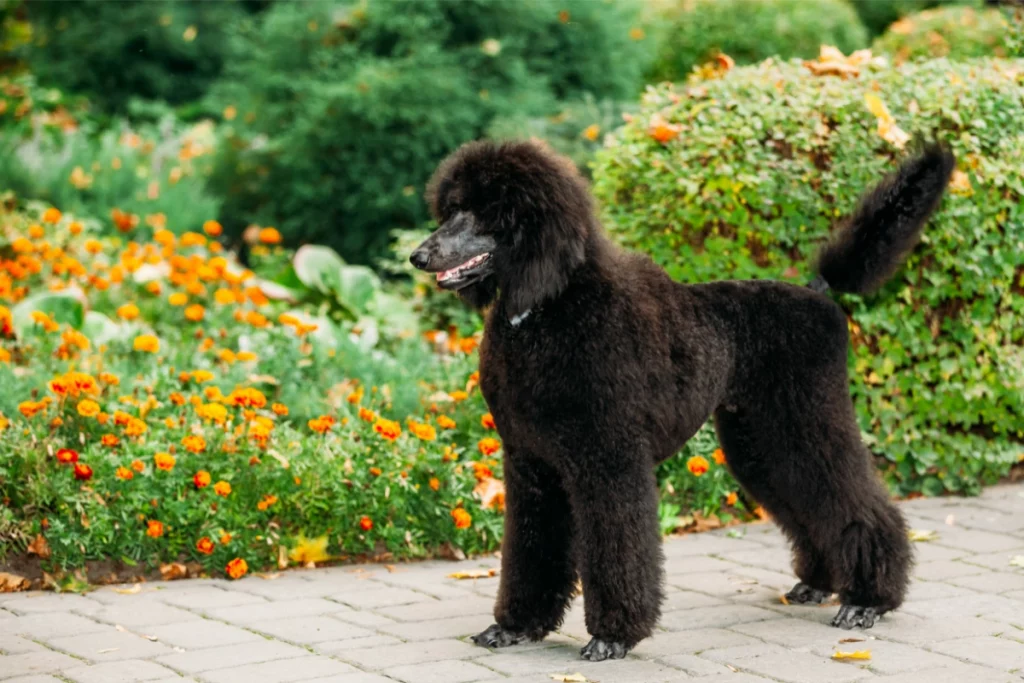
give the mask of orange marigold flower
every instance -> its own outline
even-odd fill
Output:
[[[44,401],[24,401],[18,404],[19,411],[27,418],[31,418],[43,411],[47,408],[48,403]]]
[[[206,555],[212,554],[214,550],[214,542],[208,537],[201,537],[196,543],[196,550],[200,553]]]
[[[485,463],[479,462],[474,462],[472,465],[475,477],[479,482],[492,477],[493,473],[489,467]]]
[[[228,410],[224,405],[217,403],[209,403],[196,406],[196,413],[201,419],[213,421],[218,424],[224,424],[228,416]]]
[[[118,479],[125,480],[125,481],[130,480],[134,477],[134,472],[129,468],[123,466],[119,466],[116,470],[115,475]]]
[[[376,432],[384,438],[391,441],[397,439],[401,432],[401,428],[398,422],[393,421],[382,418],[378,418],[374,425],[374,431]]]
[[[201,246],[205,245],[207,241],[206,237],[198,233],[189,231],[182,234],[180,238],[179,242],[182,247],[186,247]]]
[[[154,335],[140,335],[135,338],[133,346],[134,350],[143,352],[154,353],[158,352],[160,347],[159,340]]]
[[[140,459],[136,459],[131,462],[130,466],[135,472],[142,473],[144,470],[144,464]]]
[[[272,227],[267,227],[260,230],[258,234],[259,241],[264,244],[278,244],[282,241],[282,237],[279,231]]]
[[[269,325],[269,320],[263,315],[254,311],[250,311],[245,314],[245,321],[254,327],[261,328],[265,327]]]
[[[203,320],[205,314],[205,310],[203,306],[198,304],[188,306],[185,310],[185,315],[186,319],[192,322],[198,322]]]
[[[367,422],[375,422],[377,419],[377,415],[372,411],[366,408],[360,407],[358,414],[359,418]]]
[[[125,435],[132,437],[142,436],[147,430],[148,428],[145,422],[141,419],[132,417],[129,421],[125,428]]]
[[[254,353],[249,351],[239,351],[236,355],[236,359],[240,362],[253,362],[258,360],[258,356]]]
[[[103,372],[98,377],[99,381],[110,386],[117,386],[120,382],[119,378],[115,375],[111,373]]]
[[[133,303],[129,303],[118,307],[117,312],[118,315],[121,319],[129,321],[134,320],[140,316],[140,309]]]
[[[730,492],[726,498],[726,504],[730,506],[735,506],[738,500],[738,496],[736,492]]]
[[[164,534],[164,527],[163,523],[157,520],[147,520],[147,528],[146,535],[152,538],[161,538]]]
[[[449,429],[453,429],[457,426],[455,421],[449,417],[444,415],[442,415],[437,418],[437,423],[440,428],[448,430]]]
[[[346,398],[347,402],[352,405],[358,404],[362,399],[364,395],[364,387],[360,387],[355,390],[349,393]]]
[[[210,381],[214,379],[214,375],[212,372],[205,370],[196,370],[191,373],[191,379],[198,383],[204,383]]]
[[[248,571],[248,566],[245,560],[241,558],[235,558],[228,563],[226,567],[226,572],[229,577],[236,580],[242,578]]]
[[[98,403],[89,399],[84,399],[77,404],[77,411],[81,416],[89,418],[94,417],[100,413],[100,407]]]
[[[38,240],[44,237],[45,232],[42,226],[34,224],[29,227],[29,236],[31,239]]]
[[[722,448],[717,448],[713,453],[713,459],[716,464],[721,465],[725,464],[726,460],[725,454]]]
[[[157,469],[165,471],[172,471],[176,463],[176,458],[171,454],[164,452],[154,454],[154,463]]]
[[[481,418],[481,424],[484,428],[489,429],[495,429],[496,427],[494,419],[492,414],[489,412],[484,414]]]
[[[223,480],[219,480],[214,486],[214,491],[218,496],[225,497],[229,496],[232,492],[232,488],[229,482]]]
[[[429,480],[429,486],[433,491],[438,491],[440,487],[440,482],[436,477]]]
[[[169,398],[173,404],[179,406],[183,405],[186,401],[185,397],[181,394],[177,392],[172,392],[169,396]]]
[[[50,207],[42,214],[42,221],[46,223],[55,224],[61,220],[62,212],[56,208]]]
[[[223,531],[218,541],[223,545],[226,545],[230,543],[232,539],[232,535]]]
[[[705,457],[697,455],[688,459],[687,464],[687,469],[695,476],[700,477],[708,471],[710,465]]]
[[[333,418],[329,416],[322,415],[322,416],[310,420],[306,423],[312,431],[323,434],[330,430],[334,423],[335,422]]]
[[[496,439],[488,437],[480,440],[478,443],[478,449],[484,456],[489,456],[497,452],[501,447],[501,443]]]
[[[478,345],[477,340],[473,337],[467,337],[460,340],[459,345],[460,350],[465,353],[468,354],[475,350]]]
[[[200,470],[194,474],[193,479],[194,486],[198,489],[206,488],[211,482],[211,476],[209,472],[204,470]]]
[[[259,510],[264,511],[273,505],[278,501],[278,496],[271,494],[266,494],[263,498],[257,505]]]
[[[244,388],[240,389],[236,389],[229,397],[233,405],[241,407],[252,408],[262,408],[266,406],[266,398],[264,394],[258,390],[253,388]]]
[[[230,305],[236,303],[235,293],[229,289],[221,288],[215,291],[214,298],[216,303],[220,305]]]
[[[227,364],[231,364],[236,361],[236,357],[233,351],[229,349],[222,349],[217,353],[219,360]]]
[[[451,514],[456,528],[461,529],[469,528],[472,524],[472,516],[462,508],[457,508],[452,510]]]
[[[456,390],[457,391],[450,392],[449,395],[452,400],[458,402],[468,399],[468,395],[466,391]]]
[[[116,447],[120,442],[119,438],[113,434],[106,434],[102,436],[101,441],[102,445],[110,447]]]
[[[431,441],[435,440],[437,435],[434,427],[428,424],[410,422],[409,428],[412,433],[420,439],[426,441]]]
[[[204,452],[207,445],[205,440],[203,437],[196,435],[188,435],[183,438],[181,443],[185,449],[193,453],[198,454]]]
[[[82,223],[77,221],[73,221],[67,226],[72,236],[76,236],[80,234],[84,229]]]
[[[86,481],[92,478],[93,474],[91,467],[83,463],[78,462],[74,464],[74,468],[73,472],[75,480]]]
[[[221,235],[223,231],[222,225],[217,220],[206,220],[203,225],[203,231],[208,235],[212,237],[216,237]]]
[[[184,293],[180,292],[176,292],[169,295],[168,299],[168,303],[172,306],[180,307],[185,305],[188,301],[188,296]]]
[[[365,515],[360,518],[359,524],[360,528],[364,531],[368,531],[372,530],[373,526],[373,522],[371,518]]]
[[[72,449],[63,448],[58,450],[55,455],[57,461],[63,464],[69,464],[78,462],[79,457],[79,453]]]
[[[378,477],[382,475],[382,471],[380,468],[376,467],[371,467],[370,469],[369,467],[369,472],[372,476],[377,477]]]
[[[118,410],[113,415],[114,424],[118,426],[125,426],[129,423],[132,418],[132,416],[125,412]],[[129,398],[131,397],[122,397],[122,403],[125,398]]]
[[[282,416],[286,416],[289,414],[289,410],[287,406],[283,404],[279,403],[273,403],[271,407],[272,411],[277,415]]]

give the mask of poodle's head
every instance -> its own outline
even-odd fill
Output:
[[[591,201],[585,182],[572,163],[537,141],[497,143],[487,141],[467,143],[440,164],[428,186],[427,198],[439,228],[413,252],[409,260],[419,269],[436,273],[439,287],[455,291],[473,305],[481,307],[491,302],[500,290],[508,316],[516,316],[560,293],[568,283],[570,274],[584,261],[587,242],[597,230]]]

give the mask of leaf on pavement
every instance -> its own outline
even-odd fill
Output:
[[[908,533],[909,540],[913,542],[927,542],[936,540],[940,537],[937,532],[932,530],[925,530],[911,529]]]
[[[871,650],[859,650],[858,651],[846,652],[837,651],[832,654],[832,659],[837,660],[871,660]]]
[[[550,676],[552,680],[560,683],[589,683],[588,679],[580,673],[574,673],[570,674],[551,674]]]
[[[464,571],[457,572],[447,575],[447,578],[458,579],[470,579],[489,578],[497,575],[497,570],[493,568],[489,569],[484,569]]]

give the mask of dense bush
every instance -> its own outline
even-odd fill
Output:
[[[132,98],[162,100],[175,105],[199,99],[218,76],[229,55],[226,37],[229,27],[247,16],[247,9],[257,10],[262,4],[235,1],[199,2],[175,2],[171,0],[148,0],[144,2],[108,2],[104,0],[65,0],[61,2],[26,2],[23,9],[32,26],[33,40],[19,51],[41,81],[72,92],[86,94],[105,111],[124,112]]]
[[[959,163],[949,194],[906,267],[877,296],[841,298],[850,316],[852,385],[859,421],[891,484],[900,492],[970,491],[1005,474],[1024,449],[1024,263],[1024,109],[1024,62],[979,61],[965,64],[936,60],[888,69],[864,66],[859,78],[820,77],[798,64],[770,64],[736,69],[721,79],[653,91],[644,99],[643,110],[598,157],[594,181],[609,227],[624,243],[648,252],[675,278],[689,282],[734,278],[786,279],[800,284],[809,280],[807,262],[838,217],[851,210],[859,194],[894,166],[907,133],[943,140],[955,151]]]
[[[861,20],[868,30],[871,36],[876,36],[882,33],[894,22],[903,17],[927,9],[948,4],[981,6],[981,0],[850,0]]]
[[[226,202],[222,213],[227,230],[236,232],[252,219],[277,225],[288,240],[324,243],[337,247],[346,258],[365,259],[384,250],[391,228],[419,226],[426,218],[421,190],[438,160],[462,142],[483,135],[497,116],[542,116],[558,112],[561,101],[576,101],[589,92],[599,99],[632,96],[639,90],[648,42],[634,23],[639,3],[572,0],[556,5],[540,0],[402,1],[345,5],[279,3],[266,13],[259,27],[238,35],[238,59],[229,64],[224,82],[214,98],[230,122],[216,183]]]
[[[1006,41],[1010,34],[1009,17],[998,9],[976,10],[970,7],[943,7],[908,16],[892,24],[887,31],[874,42],[873,51],[892,55],[897,62],[944,57],[956,60],[987,56],[1006,57],[1008,50]]]
[[[811,57],[817,54],[821,43],[833,45],[846,52],[866,47],[868,37],[856,14],[845,0],[824,0],[817,2],[802,0],[677,0],[666,6],[656,24],[660,26],[659,51],[651,77],[658,80],[677,80],[685,78],[693,67],[723,52],[741,64],[756,62],[771,56],[792,57]]]

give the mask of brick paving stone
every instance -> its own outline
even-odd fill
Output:
[[[979,664],[1008,671],[1018,671],[1024,668],[1024,643],[1008,639],[984,636],[940,642],[929,646],[931,650]]]
[[[708,572],[719,572],[734,571],[740,568],[738,564],[721,559],[707,556],[688,556],[669,563],[666,567],[666,579],[668,583],[674,583],[673,578],[679,578],[683,579],[690,574]]]
[[[365,612],[352,610],[331,615],[332,617],[351,624],[372,628],[376,628],[391,625],[396,623],[393,619],[371,612]]]
[[[760,644],[762,641],[731,630],[707,628],[692,631],[680,632],[660,632],[643,641],[634,648],[633,653],[642,657],[671,655],[694,654],[708,650]]]
[[[1013,573],[1009,572],[989,572],[988,574],[960,577],[948,580],[951,584],[986,593],[1004,593],[1017,590],[1024,590],[1024,572]]]
[[[923,600],[931,600],[943,598],[956,597],[973,594],[974,591],[947,583],[932,581],[915,581],[911,585],[906,597],[906,602],[911,602]]]
[[[494,672],[477,664],[460,660],[447,660],[424,664],[406,665],[386,669],[382,673],[389,677],[405,683],[467,683],[477,681],[493,680],[495,676]]]
[[[739,538],[733,538],[722,536],[712,536],[704,537],[698,533],[684,536],[672,538],[664,543],[664,553],[667,558],[675,559],[689,556],[720,555],[747,550],[764,550],[764,545]]]
[[[159,641],[170,646],[184,648],[189,650],[223,646],[249,642],[264,641],[263,637],[237,626],[230,625],[211,620],[201,619],[196,621],[155,626],[147,629],[146,634],[156,637]]]
[[[890,676],[879,677],[875,679],[879,683],[1020,683],[1022,679],[1019,675],[1001,672],[991,668],[957,662],[955,665],[904,672]]]
[[[318,678],[359,673],[356,669],[348,665],[323,656],[308,655],[304,657],[253,664],[207,672],[202,675],[203,679],[212,683],[251,683],[255,681],[262,683],[290,683]]]
[[[953,560],[970,557],[973,554],[966,551],[942,546],[927,542],[923,543],[915,543],[913,547],[916,563],[923,563],[937,561]],[[910,525],[915,529],[914,525]]]
[[[750,567],[758,567],[775,572],[790,574],[792,570],[792,553],[787,547],[762,548],[754,550],[748,550],[725,553],[718,555],[724,560]]]
[[[1007,534],[990,532],[978,530],[956,529],[947,527],[940,530],[938,539],[932,542],[935,544],[976,553],[990,553],[1017,548],[1021,546],[1020,540]]]
[[[906,605],[903,609],[906,613],[937,619],[968,617],[981,617],[985,619],[1024,626],[1024,602],[1002,595],[980,594],[917,602]]]
[[[46,650],[0,657],[0,676],[10,677],[49,673],[81,665],[81,661],[60,653]]]
[[[21,654],[46,650],[42,646],[28,639],[19,636],[7,634],[0,634],[0,654],[7,655]]]
[[[330,656],[337,656],[346,651],[358,651],[386,646],[402,644],[402,641],[396,638],[388,636],[367,636],[369,637],[348,639],[339,641],[331,641],[318,643],[313,646],[314,650],[319,653]]]
[[[1014,557],[1024,555],[1024,548],[1018,550],[1004,551],[988,554],[973,554],[962,558],[962,562],[981,566],[998,571],[1009,571],[1018,573],[1024,576],[1024,568],[1016,567],[1010,564]]]
[[[5,683],[66,683],[58,678],[48,675],[31,675],[29,676],[20,676],[8,679],[3,679]]]
[[[943,581],[964,576],[980,575],[992,573],[989,569],[958,560],[948,560],[920,563],[915,566],[913,572],[915,578],[930,581]]]
[[[100,624],[84,617],[73,614],[47,613],[38,613],[9,620],[0,621],[0,634],[17,634],[40,640],[109,630],[109,626]]]
[[[285,619],[269,620],[253,628],[258,631],[284,641],[303,645],[329,641],[334,641],[351,638],[370,636],[374,632],[325,616],[307,616]]]
[[[682,670],[690,676],[696,677],[700,677],[718,674],[726,674],[731,673],[729,669],[723,665],[703,659],[694,655],[668,655],[659,658],[659,661],[675,668]]]
[[[664,629],[676,631],[709,628],[721,628],[749,622],[760,621],[776,618],[776,613],[760,607],[744,605],[727,605],[721,606],[706,607],[667,613],[663,615],[659,624]]]
[[[374,611],[399,621],[411,622],[416,621],[424,621],[458,616],[477,615],[489,615],[493,612],[494,604],[492,600],[481,597],[473,597],[456,600],[441,600],[391,607],[381,608]]]
[[[785,618],[734,625],[732,630],[751,637],[798,651],[807,651],[817,647],[831,648],[840,645],[839,640],[852,634],[819,622],[797,618]],[[825,608],[800,608],[802,609],[823,609]]]
[[[200,620],[197,615],[186,610],[156,602],[151,602],[144,605],[121,604],[103,607],[88,616],[94,620],[131,629],[143,629],[148,626],[195,621]]]
[[[939,653],[930,652],[919,647],[868,637],[862,642],[842,643],[824,647],[816,646],[812,647],[812,653],[825,657],[831,657],[835,651],[847,652],[865,650],[871,651],[871,660],[861,663],[872,672],[881,675],[889,675],[929,668],[955,667],[961,663],[957,660]]]
[[[985,635],[996,635],[1007,629],[1006,625],[991,620],[972,617],[940,618],[928,619],[914,616],[901,611],[891,615],[887,615],[872,628],[872,636],[915,645],[921,645],[949,639],[964,638]],[[908,609],[912,605],[908,605],[903,608]]]
[[[99,610],[103,606],[87,597],[71,594],[59,594],[34,592],[25,594],[13,594],[17,596],[4,602],[4,609],[16,614],[24,615],[48,612],[65,613],[71,611],[86,614]]]
[[[677,590],[669,590],[662,604],[662,612],[668,612],[676,610],[686,610],[698,607],[705,607],[728,604],[725,600],[715,597],[693,591]]]
[[[361,668],[372,670],[451,659],[464,659],[487,656],[486,650],[460,641],[448,640],[446,641],[428,641],[387,646],[375,647],[369,650],[354,650],[338,652],[336,656]]]
[[[196,609],[207,610],[216,608],[265,603],[266,599],[250,594],[227,590],[210,586],[203,586],[190,591],[177,591],[158,597],[162,602],[170,605],[187,609]]]
[[[377,627],[380,632],[390,634],[407,641],[433,640],[451,638],[459,638],[478,633],[489,625],[478,616],[469,616],[419,622],[389,624],[389,625]]]
[[[363,590],[332,595],[331,599],[357,609],[368,609],[426,602],[437,602],[436,598],[428,595],[403,588],[393,587],[382,587],[378,584],[368,586]]]
[[[50,647],[88,660],[101,662],[128,659],[143,659],[167,653],[172,650],[166,645],[151,641],[136,634],[110,629],[106,631],[77,636],[53,639],[46,641]]]
[[[860,668],[809,654],[797,652],[775,645],[763,645],[751,647],[738,647],[707,651],[700,655],[704,658],[789,683],[820,683],[825,680],[831,683],[840,683],[871,677],[870,673]]]
[[[308,655],[308,651],[302,648],[287,644],[270,640],[261,640],[261,642],[246,643],[165,655],[154,660],[179,672],[195,673],[286,659],[291,659]]]
[[[231,623],[247,625],[256,625],[270,621],[284,618],[320,615],[347,611],[351,608],[332,601],[320,598],[305,598],[290,601],[270,602],[204,610],[205,614],[214,619]]]
[[[167,668],[151,662],[142,660],[123,660],[67,669],[62,672],[62,676],[76,683],[133,683],[163,679],[175,676],[174,672]]]

